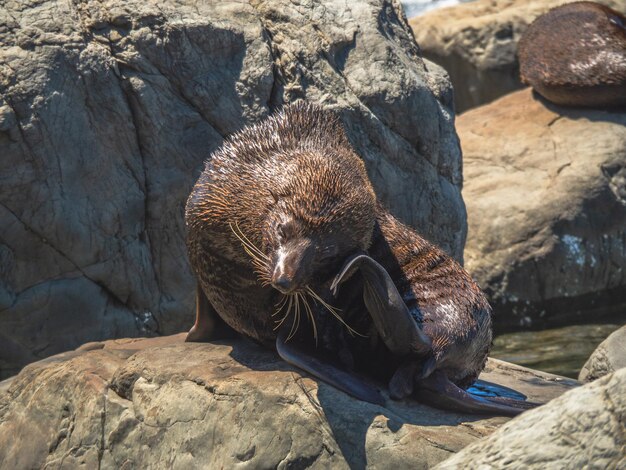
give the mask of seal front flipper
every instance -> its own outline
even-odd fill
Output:
[[[295,345],[286,341],[287,334],[285,330],[278,334],[276,341],[276,349],[281,358],[287,362],[305,371],[331,385],[360,400],[383,406],[385,402],[380,392],[371,385],[355,376],[315,357],[300,349]]]
[[[462,389],[450,381],[443,371],[435,371],[432,375],[425,379],[417,381],[415,396],[425,403],[440,408],[475,414],[486,414],[510,416],[515,416],[528,409],[538,406],[538,404],[527,402],[506,397],[492,397],[488,398],[479,396]]]
[[[205,295],[199,283],[197,283],[196,292],[196,319],[194,324],[185,338],[185,342],[206,342],[212,340],[231,338],[236,336],[236,333],[229,327],[224,322],[219,316]]]
[[[431,351],[431,341],[422,331],[415,322],[389,274],[381,265],[368,255],[360,253],[349,258],[333,281],[331,289],[336,296],[338,286],[352,276],[359,269],[364,280],[363,296],[366,307],[369,312],[381,338],[390,351],[399,356],[411,354],[425,355]]]

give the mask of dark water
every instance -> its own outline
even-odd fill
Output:
[[[594,325],[578,325],[549,329],[541,331],[530,331],[502,334],[495,338],[491,356],[503,360],[524,366],[572,378],[577,378],[579,371],[595,348],[610,334],[621,326],[617,324],[596,324]]]

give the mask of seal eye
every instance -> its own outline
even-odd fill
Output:
[[[330,245],[322,248],[319,253],[319,260],[324,261],[334,257],[338,252],[338,250],[336,246]]]
[[[279,224],[279,226],[277,228],[277,233],[278,237],[281,241],[285,239],[286,237],[285,224]]]
[[[609,21],[615,25],[623,29],[626,29],[626,26],[621,18],[617,16],[612,15],[609,17]]]

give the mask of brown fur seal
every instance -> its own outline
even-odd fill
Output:
[[[285,107],[280,113],[233,135],[210,159],[189,197],[186,210],[189,257],[199,281],[197,319],[187,341],[214,339],[221,319],[232,329],[276,349],[285,360],[363,400],[381,404],[383,400],[378,391],[354,372],[388,381],[392,398],[401,398],[416,392],[434,404],[475,412],[516,414],[527,406],[514,400],[477,398],[464,390],[482,372],[491,343],[491,312],[485,297],[467,273],[453,260],[390,215],[378,204],[361,159],[354,152],[337,117],[305,102]]]
[[[559,105],[593,107],[626,106],[626,17],[606,6],[591,2],[576,2],[557,7],[536,19],[528,28],[519,42],[518,50],[521,80],[549,100]]]

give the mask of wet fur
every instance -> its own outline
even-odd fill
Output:
[[[277,243],[275,231],[283,213],[298,218],[300,230],[319,235],[327,246],[316,246],[317,254],[331,248],[334,255],[322,263],[316,258],[311,261],[311,277],[317,281],[311,286],[318,295],[342,308],[343,320],[363,336],[352,333],[315,302],[312,306],[320,337],[313,342],[310,323],[301,322],[296,340],[320,357],[386,380],[407,359],[394,357],[379,339],[363,303],[357,275],[342,287],[337,299],[333,299],[328,288],[332,278],[347,257],[358,250],[365,251],[387,270],[417,323],[432,340],[436,369],[463,388],[469,386],[483,369],[491,344],[491,310],[483,294],[464,269],[450,257],[393,217],[377,203],[362,161],[353,150],[338,119],[332,114],[312,105],[302,103],[286,107],[281,113],[234,135],[210,158],[188,201],[186,211],[189,257],[202,291],[215,311],[233,330],[274,348],[276,319],[272,316],[283,296],[267,284],[271,274],[252,262],[233,226],[249,239],[251,244],[270,258]]]
[[[437,370],[443,371],[450,380],[465,389],[474,382],[484,367],[492,344],[491,309],[483,293],[469,275],[457,262],[392,216],[379,205],[372,243],[367,253],[385,268],[393,280],[416,322],[431,340]],[[363,314],[365,308],[358,293],[351,296],[348,302],[340,302],[339,306],[346,313],[347,322],[369,333],[368,339],[352,337],[346,337],[351,349],[358,351],[357,367],[378,375],[381,379],[389,380],[394,371],[390,364],[398,366],[402,363],[386,353],[384,345],[377,341],[368,316]],[[359,285],[358,279],[352,283]]]

